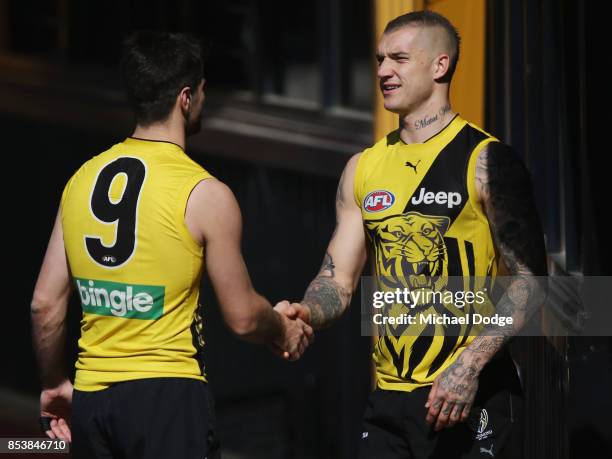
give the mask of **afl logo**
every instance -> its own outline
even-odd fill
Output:
[[[364,200],[364,209],[368,212],[373,213],[383,211],[391,207],[394,203],[395,199],[394,195],[390,192],[385,190],[379,190],[368,193]]]

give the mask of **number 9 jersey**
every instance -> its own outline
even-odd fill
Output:
[[[178,145],[166,142],[129,138],[85,163],[69,181],[64,190],[61,203],[61,218],[67,258],[83,311],[75,385],[77,390],[90,391],[103,389],[116,382],[156,377],[179,377],[206,380],[202,357],[202,322],[198,304],[199,288],[203,267],[203,249],[191,236],[184,221],[187,199],[197,183],[212,176],[187,156]]]

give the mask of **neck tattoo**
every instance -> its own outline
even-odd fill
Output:
[[[450,105],[446,104],[437,111],[439,112],[434,115],[429,115],[422,118],[414,122],[414,129],[419,130],[424,128],[428,126],[437,121],[442,120],[445,115],[451,110]]]

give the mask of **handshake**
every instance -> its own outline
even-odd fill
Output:
[[[314,340],[314,334],[313,329],[310,325],[310,309],[299,303],[290,303],[286,300],[278,302],[274,308],[281,320],[282,333],[268,346],[273,353],[284,359],[292,361],[298,360],[302,356],[306,349]]]

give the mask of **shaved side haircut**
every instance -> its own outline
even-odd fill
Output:
[[[399,16],[388,23],[384,31],[384,35],[393,32],[405,27],[412,26],[428,28],[438,27],[444,31],[449,47],[448,51],[449,53],[450,63],[448,71],[440,81],[450,83],[454,74],[459,57],[460,43],[460,37],[457,30],[447,18],[433,11],[425,10],[409,13]]]

